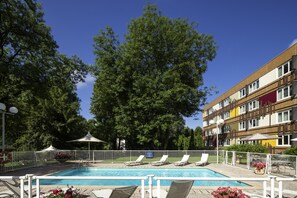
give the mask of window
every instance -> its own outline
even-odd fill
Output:
[[[249,93],[250,93],[258,89],[259,87],[259,80],[257,80],[255,81],[249,85]]]
[[[210,120],[207,120],[207,125],[210,126],[211,125]]]
[[[251,119],[253,120],[249,120],[249,128],[254,128],[259,126],[259,119]]]
[[[222,129],[224,133],[229,132],[230,132],[230,125],[226,124],[222,127]]]
[[[291,71],[291,66],[290,62],[288,62],[282,65],[283,66],[278,67],[278,76],[279,78],[285,75]]]
[[[220,110],[223,106],[223,103],[221,102],[219,102],[219,108]]]
[[[223,120],[224,119],[230,118],[230,112],[228,111],[229,112],[224,112]]]
[[[226,98],[223,102],[224,107],[229,105],[231,101],[230,98]]]
[[[223,119],[222,115],[218,115],[217,120]]]
[[[289,146],[290,145],[290,141],[292,137],[291,135],[281,135],[283,136],[279,136],[278,142],[278,146]]]
[[[239,110],[239,114],[243,114],[246,113],[246,105],[241,105],[243,106],[240,106]]]
[[[248,103],[248,107],[249,111],[251,111],[259,108],[259,101],[258,100],[254,100],[254,101]]]
[[[277,114],[278,118],[277,117],[278,123],[280,123],[287,122],[291,120],[292,111],[291,110],[287,110],[287,111],[280,112]]]
[[[239,93],[239,98],[241,98],[245,96],[246,96],[246,88],[244,88],[240,90]]]
[[[224,143],[225,146],[230,146],[230,139],[226,139]]]
[[[240,144],[246,144],[246,142],[244,141],[240,141],[239,145]]]
[[[206,115],[209,115],[213,113],[214,111],[213,107],[212,109],[211,107],[207,112],[208,114]]]
[[[278,101],[281,100],[288,98],[291,96],[292,88],[292,86],[289,86],[282,88],[277,91],[277,99]]]
[[[246,128],[246,122],[242,121],[244,122],[240,122],[239,125],[239,130],[245,130]]]

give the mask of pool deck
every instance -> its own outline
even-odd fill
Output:
[[[153,166],[150,164],[145,164],[137,166],[133,166],[133,168],[197,168],[207,168],[227,176],[230,177],[234,177],[238,178],[242,177],[247,178],[266,178],[270,175],[258,175],[252,172],[254,170],[249,170],[238,167],[227,165],[211,163],[206,166],[197,166],[193,163],[187,165],[183,166],[176,166],[172,164],[169,164],[161,166]],[[23,176],[27,174],[32,174],[40,176],[55,173],[55,172],[72,168],[77,168],[79,163],[72,163],[60,164],[56,163],[51,165],[41,167],[31,168],[9,172],[0,175],[5,176]],[[193,186],[188,198],[201,197],[209,198],[212,197],[210,193],[218,187],[203,187]],[[255,182],[244,181],[252,186],[240,187],[244,192],[256,194],[262,194],[262,188],[263,190],[262,182]],[[109,168],[131,168],[131,166],[127,166],[122,163],[89,163],[86,167]],[[92,190],[96,190],[108,187],[94,186],[78,186],[82,193],[87,195],[92,198],[95,197],[91,192]],[[290,190],[296,190],[297,182],[283,182],[283,188]],[[44,185],[40,187],[42,192],[47,192],[52,189],[56,188],[58,186],[44,186]],[[141,197],[140,186],[135,192],[132,197],[137,198]],[[0,186],[0,191],[7,190],[2,186]],[[286,195],[286,197],[295,197],[292,195]],[[168,190],[169,186],[164,189]],[[270,184],[268,181],[268,187]],[[155,186],[152,188],[156,188]]]

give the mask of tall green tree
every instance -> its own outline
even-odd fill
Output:
[[[94,68],[96,79],[91,107],[92,112],[104,129],[104,133],[108,132],[109,140],[115,142],[116,138],[127,139],[127,148],[162,149],[168,149],[178,138],[179,133],[184,126],[183,116],[190,116],[200,111],[200,107],[205,104],[206,97],[211,89],[203,86],[203,79],[202,74],[207,70],[207,63],[215,57],[216,47],[212,36],[197,32],[197,23],[190,23],[184,19],[171,19],[162,15],[155,5],[147,5],[141,17],[131,20],[124,41],[120,43],[112,29],[108,28],[95,37],[95,44],[96,64]]]
[[[194,139],[195,149],[203,149],[205,147],[203,137],[203,133],[202,128],[198,126],[198,127],[195,128],[194,133]]]
[[[194,149],[193,147],[194,141],[194,137],[192,137],[193,135],[193,130],[188,127],[186,127],[179,133],[178,138],[176,142],[177,149],[180,150],[189,150]]]
[[[19,109],[19,113],[8,118],[6,124],[7,133],[6,138],[8,143],[15,144],[17,149],[39,149],[49,145],[61,142],[63,138],[67,137],[69,130],[73,133],[79,128],[74,124],[75,120],[80,120],[80,123],[84,122],[79,114],[79,101],[75,92],[76,88],[75,83],[82,81],[87,71],[87,66],[81,62],[78,57],[69,58],[61,54],[57,50],[58,46],[50,33],[50,28],[45,23],[41,6],[34,0],[8,0],[4,1],[0,1],[0,82],[1,86],[0,93],[0,102],[4,103],[8,106],[15,106]],[[63,108],[65,112],[61,112]]]
[[[120,84],[119,80],[117,79],[121,72],[116,65],[119,64],[120,55],[119,42],[117,39],[115,34],[111,28],[107,26],[106,31],[101,31],[99,35],[94,38],[95,43],[94,44],[96,59],[96,65],[93,69],[94,76],[98,77],[94,86],[92,99],[91,102],[91,111],[96,117],[97,122],[96,125],[96,129],[102,134],[97,137],[102,137],[105,141],[110,142],[111,148],[116,149],[117,147],[116,142],[117,138],[121,138],[120,131],[118,134],[115,128],[115,113],[116,109],[119,105],[121,98],[126,96],[123,93],[126,86]]]

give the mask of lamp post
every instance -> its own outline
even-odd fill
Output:
[[[223,119],[219,119],[216,123],[216,144],[217,158],[217,165],[219,161],[219,150],[218,152],[219,144],[218,138],[219,130],[219,126],[223,124],[224,124],[224,120]],[[215,123],[214,120],[209,120],[211,121],[208,123],[213,124]]]
[[[13,115],[17,113],[18,111],[19,110],[15,107],[10,107],[8,113],[6,110],[6,105],[2,103],[0,103],[0,113],[2,113],[2,152],[6,151],[5,150],[5,116],[6,114],[11,115]]]

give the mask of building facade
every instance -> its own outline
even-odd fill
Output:
[[[270,148],[272,153],[278,153],[296,143],[290,140],[297,137],[297,44],[295,44],[266,64],[222,95],[217,98],[205,106],[203,114],[203,126],[204,138],[206,146],[217,146],[217,141],[220,146],[226,146],[235,144],[256,143],[260,143]],[[248,137],[258,133],[265,134],[271,138],[266,140],[244,141]]]

